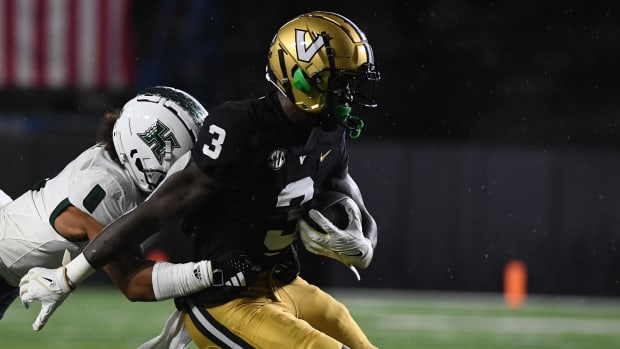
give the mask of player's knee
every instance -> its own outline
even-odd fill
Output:
[[[332,323],[336,324],[345,319],[351,318],[348,308],[343,304],[326,293],[316,286],[311,286],[315,288],[312,293],[313,295],[304,299],[303,304],[303,309],[306,310],[313,309],[316,316],[320,317],[319,321],[324,321],[327,323]]]

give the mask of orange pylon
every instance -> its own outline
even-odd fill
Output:
[[[520,308],[525,301],[527,294],[527,270],[525,265],[526,264],[519,260],[511,260],[505,265],[504,272],[504,298],[507,305],[513,309]]]

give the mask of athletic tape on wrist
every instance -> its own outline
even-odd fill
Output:
[[[78,256],[66,265],[66,270],[65,275],[68,283],[72,290],[79,284],[91,275],[96,271],[87,260],[83,254],[79,254]]]
[[[203,261],[196,263],[192,262],[180,264],[176,264],[165,262],[156,262],[153,267],[152,276],[152,284],[154,295],[157,300],[161,300],[183,296],[191,294],[210,286],[212,282],[211,270],[209,261]]]

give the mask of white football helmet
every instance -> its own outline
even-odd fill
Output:
[[[179,157],[191,149],[198,136],[199,131],[205,118],[208,114],[204,107],[194,98],[186,92],[174,88],[162,86],[158,86],[145,89],[125,104],[118,119],[115,123],[113,130],[113,142],[120,161],[137,186],[144,192],[149,193],[162,181],[170,167]]]

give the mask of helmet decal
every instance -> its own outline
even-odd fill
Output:
[[[183,91],[177,89],[161,86],[159,86],[146,88],[140,92],[143,95],[153,95],[162,97],[169,100],[173,100],[177,104],[186,111],[196,124],[202,125],[202,124],[207,113],[202,105],[190,95]]]
[[[319,35],[312,41],[308,47],[306,47],[306,42],[305,37],[309,32],[305,30],[296,29],[296,46],[297,56],[300,61],[306,62],[310,62],[314,56],[318,53],[321,48],[325,46],[325,43],[323,35]]]
[[[278,29],[270,45],[267,57],[266,79],[300,109],[306,112],[317,114],[325,112],[333,117],[336,106],[350,107],[354,105],[370,108],[377,107],[374,97],[375,84],[380,78],[379,71],[375,61],[372,49],[365,35],[358,26],[344,16],[332,12],[314,11],[293,18]],[[338,120],[349,127],[348,122]]]
[[[139,138],[150,147],[159,164],[162,164],[166,150],[166,142],[170,142],[171,148],[169,151],[176,148],[180,148],[180,145],[174,134],[169,127],[159,120],[143,133],[138,133]]]

